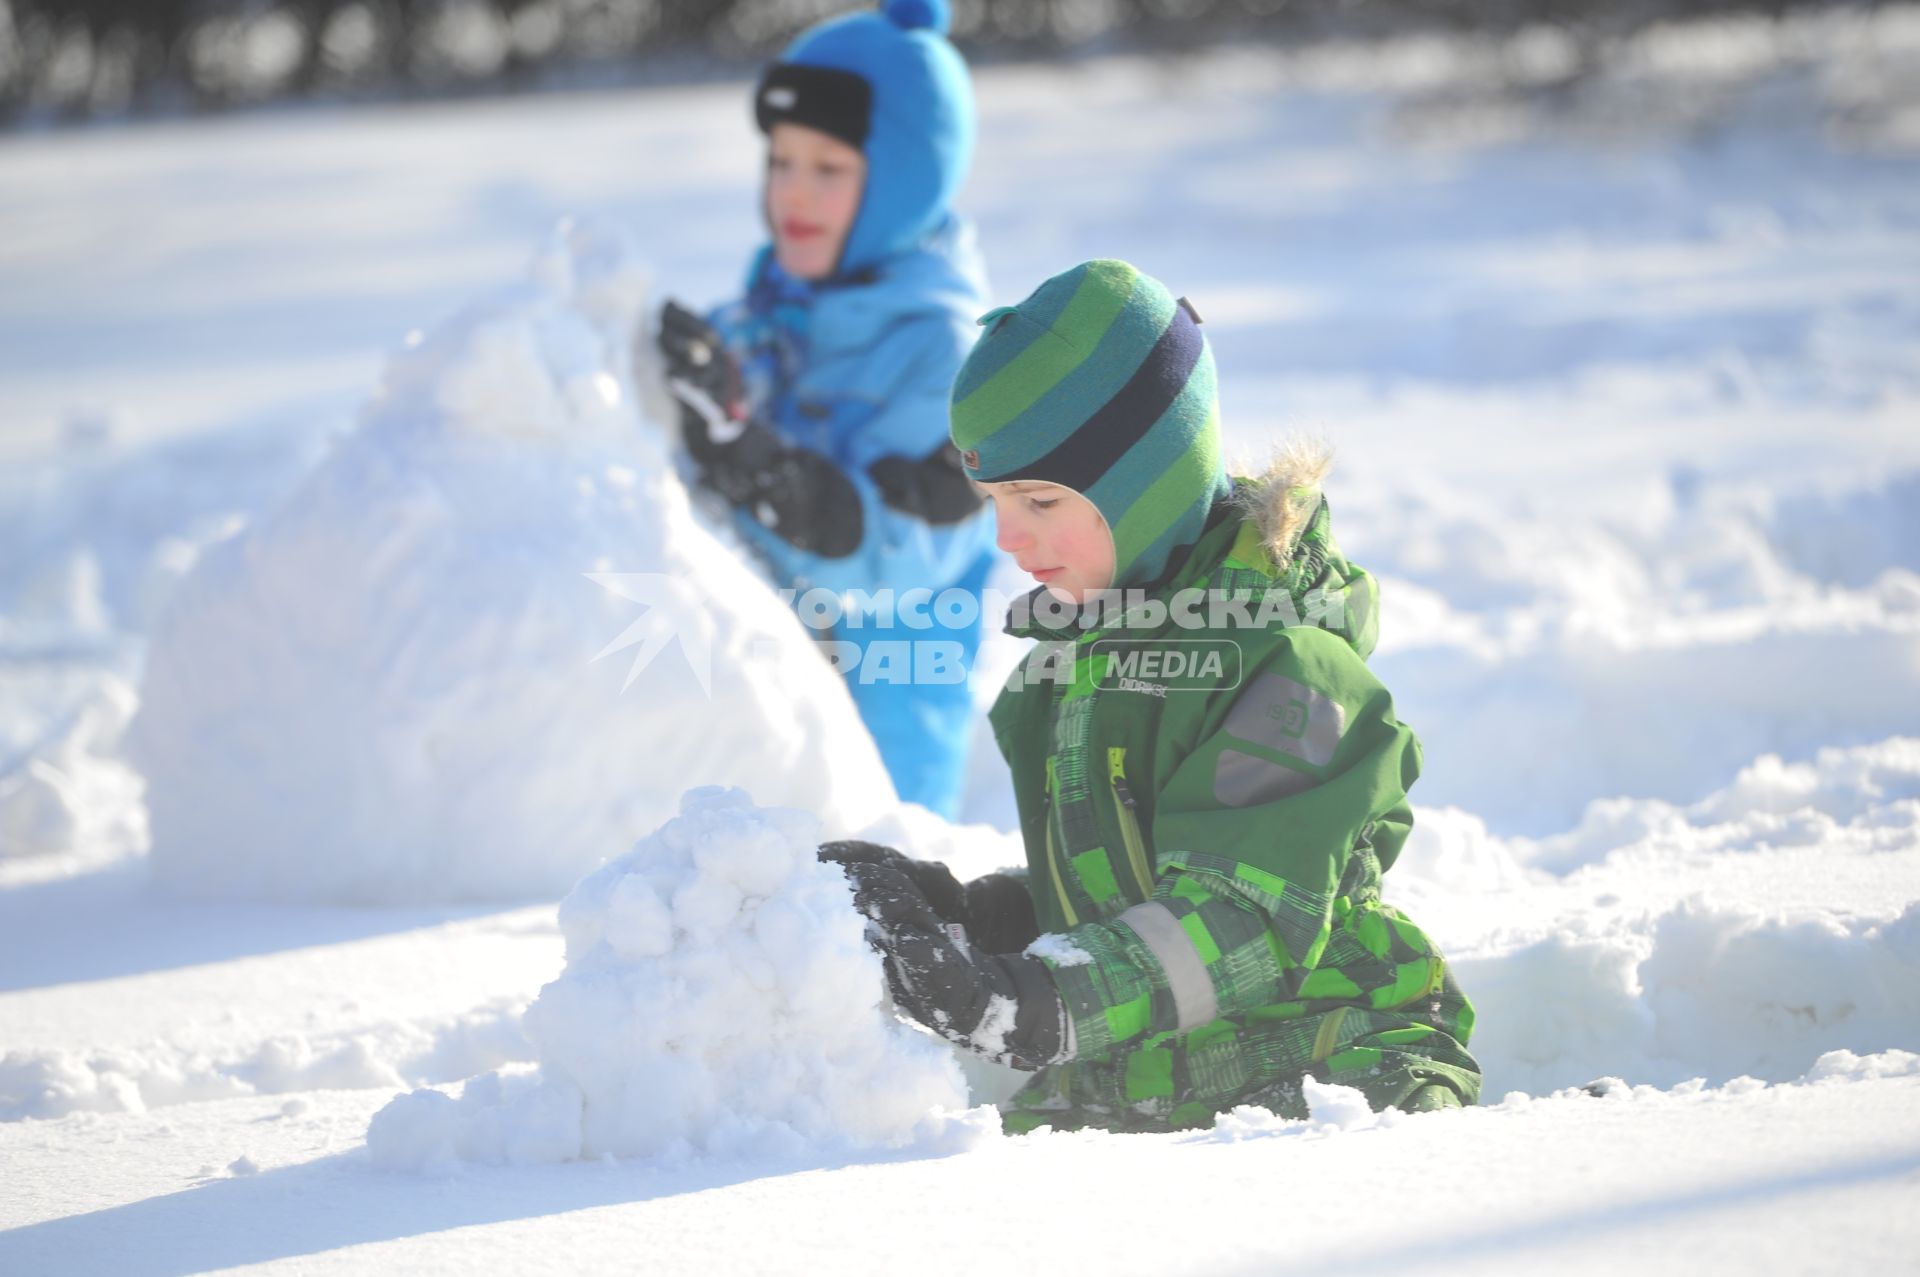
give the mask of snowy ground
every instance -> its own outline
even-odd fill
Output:
[[[523,1149],[372,1162],[368,1123],[398,1092],[502,1072],[507,1094],[559,1058],[524,1011],[550,980],[587,975],[579,911],[564,931],[553,902],[401,904],[240,903],[155,891],[148,795],[126,747],[162,611],[208,546],[273,548],[354,450],[336,446],[409,330],[446,334],[455,309],[510,287],[570,212],[626,225],[662,291],[705,302],[730,287],[753,238],[754,152],[740,86],[126,128],[0,141],[0,1180],[0,1273],[184,1273],[258,1265],[281,1271],[657,1270],[975,1270],[986,1263],[1257,1272],[1422,1261],[1446,1271],[1811,1271],[1909,1263],[1920,1229],[1902,1207],[1920,1184],[1920,353],[1920,9],[1776,27],[1735,23],[1646,39],[1604,75],[1564,92],[1540,88],[1564,50],[1540,36],[1495,51],[1421,41],[1292,57],[1237,52],[1170,67],[1123,60],[985,74],[982,157],[968,193],[1003,301],[1086,255],[1126,255],[1196,300],[1218,350],[1231,438],[1250,457],[1284,429],[1319,429],[1336,444],[1335,526],[1386,585],[1380,672],[1428,747],[1418,831],[1388,890],[1445,943],[1478,1007],[1488,1108],[1377,1121],[1325,1096],[1312,1125],[1242,1113],[1183,1137],[994,1136],[963,1115],[866,1150],[822,1137],[727,1146],[715,1117],[676,1152],[556,1162]],[[983,757],[960,831],[902,812],[888,835],[977,871],[1012,858],[1006,785]],[[587,930],[643,957],[657,931],[631,892]],[[305,844],[256,800],[260,866]],[[1161,1228],[1107,1224],[1112,1202],[1145,1190]],[[653,831],[654,815],[610,846],[563,851],[589,866]],[[833,721],[831,698],[809,692],[792,710]],[[618,628],[581,635],[583,664]]]

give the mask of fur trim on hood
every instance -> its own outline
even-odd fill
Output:
[[[1276,563],[1284,565],[1291,560],[1299,538],[1322,501],[1322,483],[1334,464],[1330,446],[1320,439],[1292,438],[1278,446],[1264,473],[1254,477],[1254,482],[1241,486],[1236,497],[1248,516],[1257,523],[1263,542]]]

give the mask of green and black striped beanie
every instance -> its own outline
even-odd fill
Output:
[[[1115,540],[1115,587],[1139,586],[1162,576],[1174,549],[1198,541],[1212,504],[1231,489],[1222,461],[1214,360],[1191,306],[1125,261],[1088,261],[1048,280],[1017,306],[999,308],[980,318],[985,330],[958,374],[952,395],[951,432],[969,476],[981,482],[1042,481],[1073,489],[1090,499],[1104,516]]]

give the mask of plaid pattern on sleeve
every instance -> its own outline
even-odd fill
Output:
[[[1189,946],[1208,983],[1213,1017],[1244,1015],[1259,1008],[1299,997],[1327,942],[1334,901],[1245,866],[1194,853],[1168,861],[1153,896],[1178,929],[1170,943]],[[1123,916],[1084,924],[1067,933],[1069,941],[1090,960],[1072,965],[1049,963],[1074,1027],[1077,1053],[1096,1055],[1145,1035],[1195,1026],[1181,1024],[1179,999],[1168,970],[1174,963]],[[1174,953],[1175,963],[1189,955]]]

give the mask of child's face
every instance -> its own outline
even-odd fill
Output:
[[[833,273],[860,205],[866,177],[866,160],[859,150],[814,129],[791,123],[778,123],[770,132],[766,184],[767,209],[778,264],[790,275],[805,280],[823,279]]]
[[[994,506],[998,529],[997,545],[1012,556],[1020,567],[1063,601],[1079,603],[1111,583],[1115,565],[1114,542],[1104,518],[1091,501],[1069,488],[1030,480],[976,484]]]

